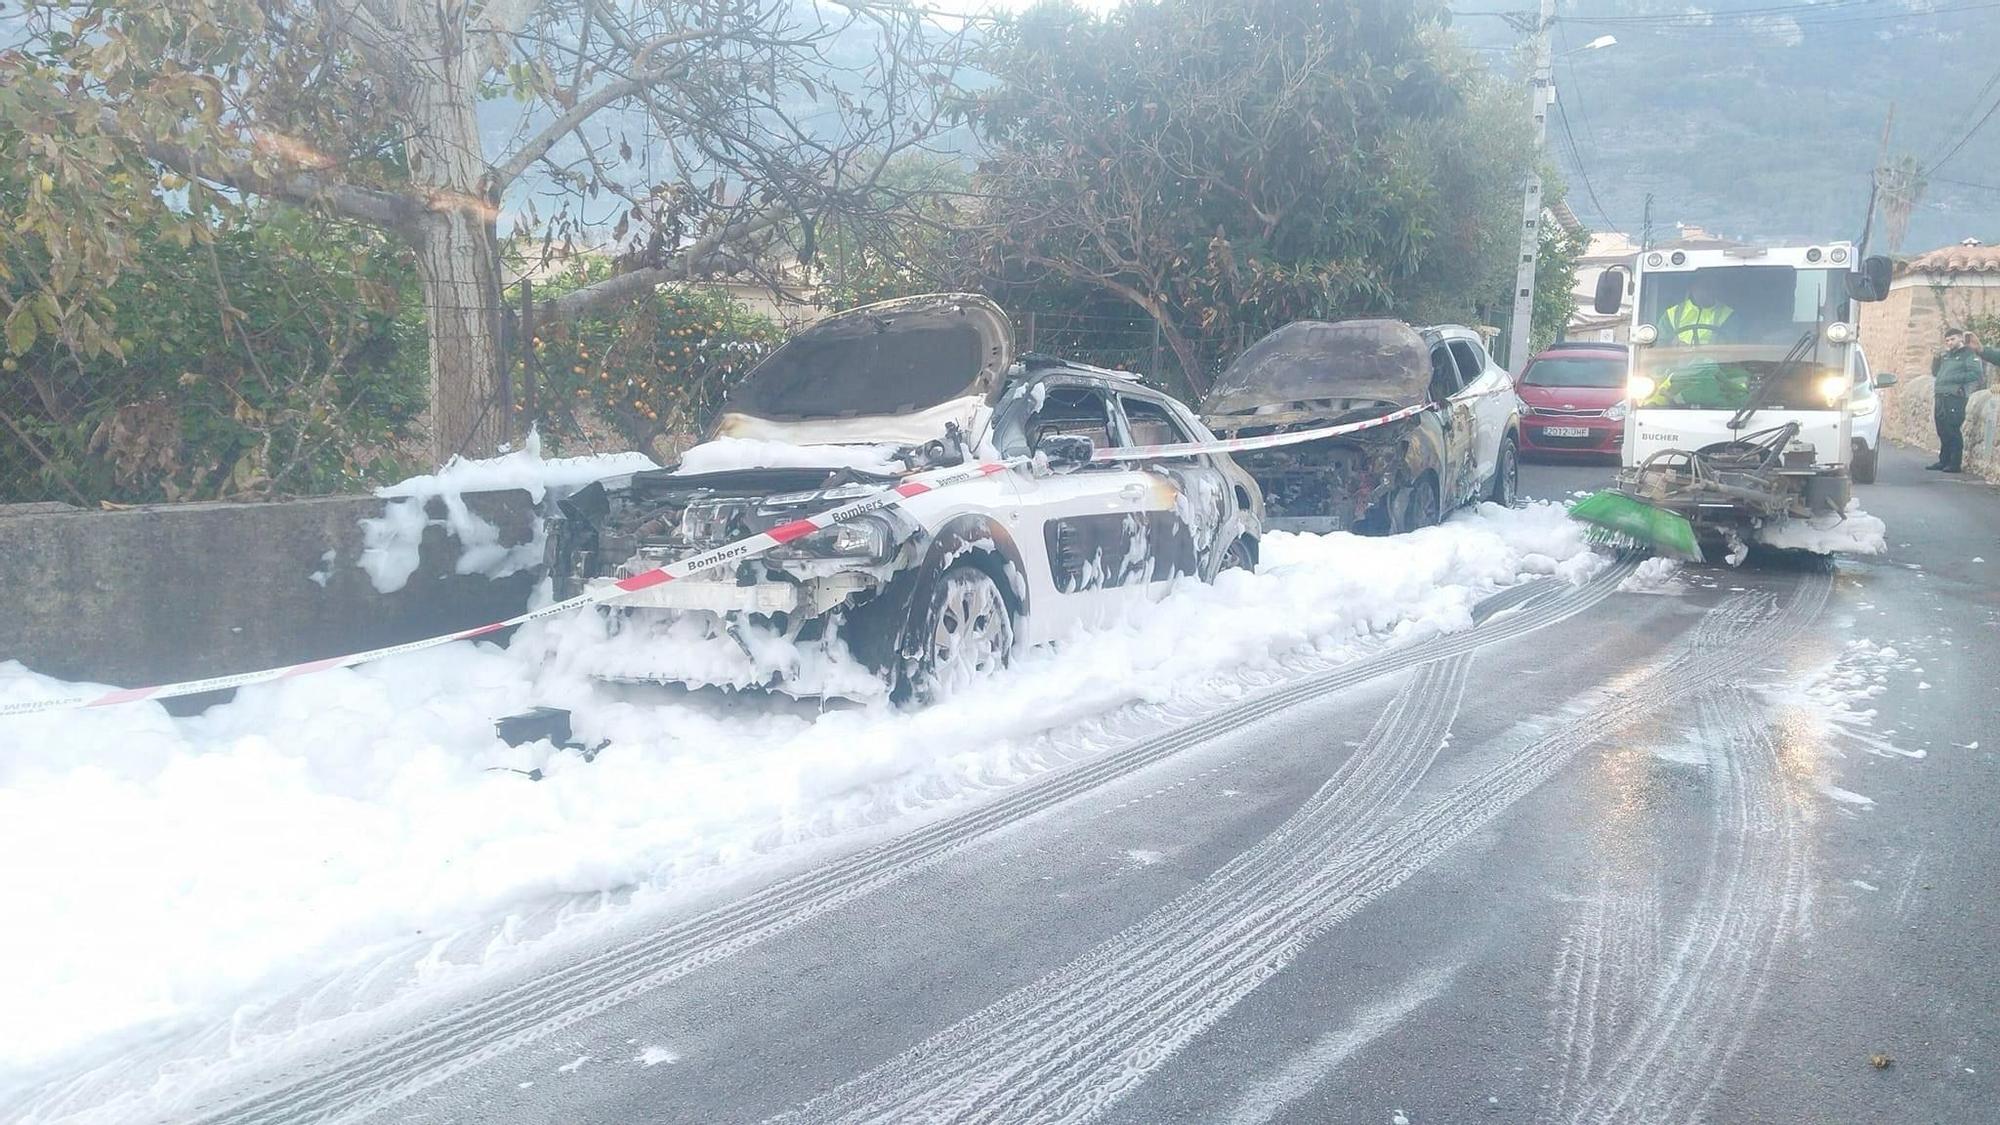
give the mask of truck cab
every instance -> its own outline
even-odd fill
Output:
[[[1849,242],[1797,246],[1645,250],[1639,255],[1634,276],[1622,459],[1627,484],[1635,493],[1686,514],[1704,538],[1732,540],[1774,520],[1843,512],[1850,501],[1854,441],[1851,402],[1861,358],[1855,304],[1885,297],[1891,264],[1884,257],[1862,260]],[[1600,278],[1595,304],[1600,313],[1622,308],[1627,282],[1623,270],[1607,270]]]

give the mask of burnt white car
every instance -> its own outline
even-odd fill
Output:
[[[981,296],[951,294],[893,300],[825,318],[788,340],[743,380],[705,441],[672,469],[638,473],[617,486],[593,485],[563,499],[549,540],[556,595],[567,596],[894,485],[909,474],[979,459],[1026,458],[1019,467],[922,495],[743,562],[625,596],[607,610],[608,630],[580,663],[601,678],[769,688],[795,695],[931,699],[1004,664],[1022,647],[1057,639],[1229,568],[1255,566],[1262,505],[1254,481],[1225,456],[1194,455],[1133,461],[1092,460],[1098,450],[1213,440],[1186,406],[1128,375],[1038,355],[1014,356],[1011,327],[999,307]]]

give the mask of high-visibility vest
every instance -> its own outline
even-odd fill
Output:
[[[1729,319],[1734,310],[1724,305],[1706,307],[1697,305],[1691,300],[1684,301],[1667,309],[1662,317],[1669,343],[1685,345],[1702,345],[1714,342],[1717,329]]]

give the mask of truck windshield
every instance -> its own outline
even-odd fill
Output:
[[[1764,407],[1777,410],[1825,410],[1840,407],[1845,392],[1829,401],[1826,378],[1846,373],[1845,347],[1826,340],[1826,325],[1847,318],[1844,278],[1840,270],[1768,265],[1733,265],[1645,275],[1640,286],[1639,316],[1659,331],[1654,345],[1635,348],[1633,372],[1642,378],[1634,393],[1650,383],[1650,392],[1639,397],[1639,406],[1657,409],[1738,410],[1749,403],[1766,377],[1784,368],[1782,375],[1763,395]],[[1793,363],[1782,363],[1797,348]]]
[[[1530,364],[1521,377],[1521,384],[1531,386],[1570,388],[1616,388],[1624,385],[1626,377],[1626,363],[1623,358],[1603,357],[1563,357],[1539,359]]]

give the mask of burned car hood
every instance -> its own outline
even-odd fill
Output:
[[[1013,357],[1011,325],[999,307],[987,298],[969,294],[934,294],[876,303],[826,317],[797,333],[757,365],[731,393],[717,433],[742,433],[744,418],[784,423],[921,415],[958,400],[992,404]]]
[[[1251,346],[1224,371],[1201,404],[1202,415],[1241,424],[1243,415],[1324,411],[1331,413],[1349,413],[1363,403],[1391,409],[1419,404],[1426,399],[1431,377],[1430,349],[1416,329],[1395,319],[1337,321],[1296,321],[1270,333]]]

